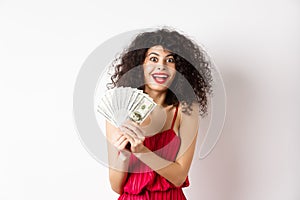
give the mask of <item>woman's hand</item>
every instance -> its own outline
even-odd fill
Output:
[[[123,159],[124,160],[129,158],[131,153],[126,149],[126,145],[130,142],[129,141],[125,136],[123,132],[122,132],[120,128],[117,128],[112,137],[112,144],[117,148],[119,152],[119,157],[120,155]]]
[[[130,148],[131,152],[134,153],[142,153],[144,150],[145,152],[145,147],[143,144],[143,143],[145,139],[144,135],[144,131],[136,124],[135,123],[130,121],[126,121],[120,128],[120,129],[122,132],[122,136],[126,138],[126,141],[129,141],[131,145]]]

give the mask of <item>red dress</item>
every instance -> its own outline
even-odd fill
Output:
[[[130,158],[130,168],[128,174],[127,179],[124,186],[124,191],[117,200],[165,200],[163,199],[172,200],[185,200],[186,198],[183,193],[182,188],[189,186],[189,181],[187,177],[184,183],[179,187],[174,186],[174,185],[163,177],[158,174],[138,159],[132,154]],[[173,129],[177,114],[178,110],[178,106],[177,105],[173,119],[171,128],[162,132],[156,134],[152,136],[145,138],[144,143],[145,146],[158,155],[163,158],[170,161],[175,161],[180,145],[180,138],[176,134]]]

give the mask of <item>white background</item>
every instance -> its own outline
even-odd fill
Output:
[[[76,132],[72,112],[72,97],[76,77],[83,62],[94,49],[104,41],[117,34],[135,29],[148,28],[167,25],[180,29],[204,45],[222,73],[227,93],[227,115],[222,135],[214,151],[204,160],[194,160],[190,173],[191,186],[183,191],[190,200],[300,200],[300,163],[299,108],[300,96],[299,91],[300,65],[300,2],[296,0],[271,0],[223,1],[219,0],[201,1],[139,1],[135,0],[125,1],[37,1],[15,1],[1,0],[0,5],[0,132],[0,199],[6,200],[71,199],[116,199],[117,195],[113,193],[109,186],[107,169],[93,159],[83,147]]]

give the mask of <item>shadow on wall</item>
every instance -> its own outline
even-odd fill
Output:
[[[188,199],[193,200],[241,200],[243,190],[247,185],[244,174],[244,164],[243,160],[247,159],[243,154],[245,151],[244,147],[249,145],[252,141],[247,141],[255,134],[247,130],[250,125],[249,121],[253,117],[255,117],[255,97],[255,85],[252,80],[249,80],[246,74],[239,73],[235,71],[230,71],[226,70],[222,75],[225,87],[227,99],[226,117],[224,126],[219,140],[211,153],[201,161],[198,157],[199,150],[196,151],[189,175],[191,185],[187,188],[184,191]],[[200,146],[198,140],[197,148]]]

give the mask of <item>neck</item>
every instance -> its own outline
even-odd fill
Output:
[[[146,87],[145,86],[145,91],[154,101],[156,103],[159,105],[163,106],[166,98],[167,91],[162,92],[160,91],[150,90]]]

